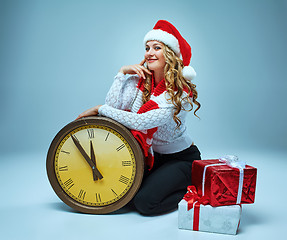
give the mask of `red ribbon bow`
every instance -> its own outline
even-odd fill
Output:
[[[193,208],[194,203],[197,202],[198,202],[198,205],[202,204],[205,205],[209,203],[208,198],[205,196],[201,197],[199,196],[195,187],[195,186],[192,185],[187,187],[188,192],[184,195],[184,200],[186,200],[188,204],[188,211]]]
[[[188,192],[185,194],[183,199],[188,202],[188,211],[194,207],[194,215],[193,226],[193,230],[199,231],[199,214],[200,206],[201,204],[205,205],[209,203],[208,198],[205,196],[201,197],[199,196],[195,187],[196,186],[188,186],[187,188]]]

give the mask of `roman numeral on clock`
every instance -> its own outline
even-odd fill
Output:
[[[68,166],[61,166],[63,167],[59,167],[59,171],[68,171]]]
[[[107,141],[110,133],[108,131],[107,137],[106,135],[105,141]]]
[[[62,150],[60,151],[66,154],[70,154],[70,152]]]
[[[96,202],[101,202],[102,200],[101,201],[101,197],[100,193],[96,193],[95,198]]]
[[[86,195],[86,191],[85,191],[82,189],[81,189],[78,195],[78,198],[82,198],[84,201],[84,199]]]
[[[90,139],[94,138],[94,129],[87,129],[88,135]]]
[[[69,189],[74,186],[73,180],[70,178],[64,182],[64,184],[67,188],[68,189]]]
[[[125,146],[125,144],[123,144],[121,145],[115,149],[118,151],[122,150]]]
[[[111,190],[116,197],[118,196],[118,195],[112,188]]]
[[[123,160],[122,162],[122,166],[131,166],[132,164],[133,163],[129,160]]]
[[[119,183],[120,182],[127,185],[128,184],[130,179],[122,175],[121,175],[119,179]]]
[[[73,137],[77,140],[76,141],[80,142],[79,141],[76,135],[74,133]]]

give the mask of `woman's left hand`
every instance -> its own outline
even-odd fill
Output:
[[[76,119],[77,120],[83,117],[93,116],[98,115],[98,112],[99,108],[103,105],[98,105],[96,106],[91,108],[85,111],[79,115]]]

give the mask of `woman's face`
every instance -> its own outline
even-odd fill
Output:
[[[148,68],[153,71],[164,71],[165,62],[165,58],[163,52],[163,45],[161,42],[155,41],[148,41],[146,44],[146,48],[145,57]]]

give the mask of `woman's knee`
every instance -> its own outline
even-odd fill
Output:
[[[154,210],[156,208],[156,204],[151,200],[151,196],[143,194],[142,195],[140,191],[134,198],[133,201],[134,206],[138,212],[144,215],[152,215],[156,214]]]

